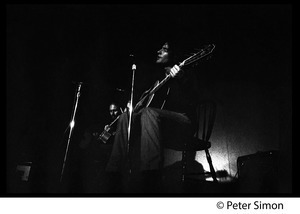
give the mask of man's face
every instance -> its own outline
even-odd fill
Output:
[[[167,42],[162,46],[162,48],[161,49],[157,51],[158,55],[157,58],[156,63],[164,63],[168,62],[169,58],[169,46]]]
[[[118,107],[114,104],[111,104],[109,108],[109,111],[112,118],[114,119],[118,116],[119,112],[119,111]]]

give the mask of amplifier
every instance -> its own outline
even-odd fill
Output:
[[[241,193],[276,193],[278,185],[278,150],[273,150],[271,151],[259,152],[252,154],[244,156],[238,157],[237,161],[238,179],[238,191]]]

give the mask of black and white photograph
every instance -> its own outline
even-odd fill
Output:
[[[280,196],[293,194],[292,105],[292,4],[100,4],[6,4],[6,171],[6,188],[4,196],[59,196],[133,197],[140,196],[153,197],[192,196],[198,197],[223,196],[241,197],[246,196]]]

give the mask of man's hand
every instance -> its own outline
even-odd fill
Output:
[[[108,132],[110,130],[110,126],[109,125],[105,125],[104,130]]]
[[[173,77],[177,76],[181,69],[180,68],[178,65],[174,65],[169,71],[169,75],[170,73],[171,77],[175,78]]]

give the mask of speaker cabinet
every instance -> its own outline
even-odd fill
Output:
[[[276,193],[278,188],[278,151],[273,150],[271,151],[261,152],[257,152],[257,153],[244,156],[238,157],[237,161],[238,175],[238,193]]]

